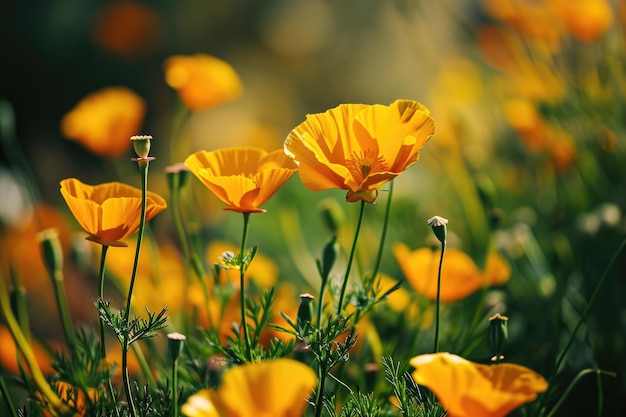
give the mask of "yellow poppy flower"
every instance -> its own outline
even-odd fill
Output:
[[[61,192],[68,206],[78,222],[89,235],[88,239],[103,245],[114,246],[128,246],[122,240],[136,232],[139,228],[142,199],[142,190],[117,182],[106,183],[94,186],[85,184],[74,178],[70,178],[61,181]],[[167,207],[166,201],[156,193],[148,192],[147,201],[146,222]]]
[[[235,147],[213,151],[200,151],[193,154],[186,159],[184,163],[218,198],[228,205],[225,209],[240,212],[265,212],[258,207],[266,202],[295,172],[296,166],[280,149],[269,153],[259,148],[247,147]]]
[[[415,381],[433,391],[441,404],[447,411],[448,417],[502,417],[521,405],[536,399],[538,393],[546,391],[548,386],[546,380],[542,376],[523,366],[512,364],[501,364],[487,365],[477,364],[455,355],[447,353],[418,355],[408,362],[416,369],[412,375]]]
[[[362,200],[371,203],[376,199],[378,189],[401,173],[409,166],[418,161],[420,150],[434,133],[434,123],[427,108],[421,104],[411,100],[397,100],[389,105],[344,104],[320,114],[307,115],[306,120],[291,131],[285,142],[285,153],[295,160],[299,167],[299,174],[302,181],[310,190],[317,191],[332,188],[348,190],[346,200],[350,202]]]
[[[488,254],[487,260],[484,271],[480,270],[470,256],[455,248],[449,248],[444,256],[441,279],[441,301],[448,302],[456,301],[464,298],[485,285],[499,285],[508,281],[510,274],[510,266],[497,252],[493,251]],[[440,250],[434,251],[429,248],[421,248],[411,252],[405,244],[397,243],[393,248],[393,252],[409,284],[419,293],[432,300],[436,300],[437,288],[437,275],[440,256]]]
[[[188,417],[298,417],[302,416],[307,406],[307,399],[317,383],[317,378],[315,372],[305,364],[291,359],[283,358],[268,361],[249,363],[229,369],[223,375],[220,387],[215,391],[205,389],[191,396],[182,407],[181,412]]]
[[[146,106],[144,100],[134,92],[124,87],[108,87],[90,94],[84,98],[70,111],[62,118],[61,125],[62,134],[69,139],[75,140],[91,152],[102,157],[117,157],[127,152],[132,145],[129,138],[140,130],[145,113]]]
[[[166,83],[176,91],[183,104],[191,110],[199,110],[215,106],[232,100],[238,97],[242,91],[242,85],[238,75],[230,64],[218,58],[205,54],[196,54],[194,55],[175,55],[168,58],[164,63],[165,77]]]

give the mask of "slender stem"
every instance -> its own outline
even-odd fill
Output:
[[[153,376],[148,363],[143,353],[137,343],[130,344],[130,346],[135,354],[140,367],[145,377],[150,385],[156,387],[156,382]]]
[[[53,287],[56,301],[62,323],[63,328],[67,342],[73,352],[75,345],[75,335],[73,325],[70,316],[68,303],[64,286],[64,277],[62,271],[56,271],[52,273]]]
[[[377,254],[375,262],[371,277],[374,281],[380,267],[381,262],[386,238],[390,216],[392,196],[393,194],[393,186],[394,182],[390,180],[386,207],[385,209],[384,220]]]
[[[584,376],[590,373],[596,373],[598,379],[602,375],[606,375],[615,377],[617,374],[598,369],[584,369],[578,373],[574,379],[568,386],[564,393],[560,397],[555,405],[547,416],[548,417],[552,417],[561,406],[569,395],[573,389]],[[602,398],[599,398],[599,401],[602,401]],[[601,402],[598,406],[601,407]]]
[[[441,251],[438,269],[437,288],[436,304],[435,319],[435,326],[434,349],[434,353],[437,353],[439,348],[439,335],[440,313],[440,304],[441,282],[441,274],[443,262],[444,255],[446,246],[446,241],[442,239],[441,246]]]
[[[328,281],[328,276],[326,279],[322,280],[321,284],[320,289],[319,299],[317,307],[317,316],[316,325],[318,329],[321,329],[323,307],[325,294]]]
[[[316,393],[315,406],[316,410],[315,413],[315,417],[321,417],[323,408],[323,393],[325,385],[326,373],[325,366],[320,366],[318,388]]]
[[[358,237],[360,232],[361,227],[364,215],[365,201],[361,200],[360,209],[356,227],[355,234],[352,246],[349,256],[347,265],[342,284],[339,301],[337,307],[337,314],[340,314],[343,309],[343,303],[348,280],[352,264],[356,249]]]
[[[10,393],[7,386],[3,376],[0,373],[0,392],[5,401],[7,407],[11,414],[11,417],[18,417],[18,415]]]
[[[123,384],[125,392],[127,399],[129,411],[131,416],[134,417],[136,416],[136,410],[135,412],[134,402],[130,388],[130,384],[128,368],[128,336],[125,332],[124,339],[122,349],[122,372]]]
[[[173,417],[179,417],[179,408],[178,401],[179,397],[178,392],[178,359],[173,361],[172,370],[172,391],[173,413]]]
[[[252,359],[250,341],[247,323],[247,310],[245,288],[245,284],[246,262],[245,258],[247,249],[247,242],[249,226],[249,222],[250,212],[243,212],[243,231],[240,255],[241,259],[240,272],[240,295],[241,315],[244,338],[246,346],[246,352],[248,360],[251,361]]]
[[[586,305],[565,347],[558,357],[554,367],[548,380],[548,385],[551,386],[562,363],[565,359],[575,339],[577,333],[589,314],[591,309],[600,290],[617,260],[626,246],[626,237],[620,244],[607,265],[596,285],[593,292]],[[547,392],[543,394],[538,402],[537,409],[539,412],[538,416],[542,416],[544,411],[542,408],[545,402]]]
[[[99,287],[98,296],[101,301],[103,301],[104,293],[105,267],[106,256],[109,246],[107,245],[102,245],[100,262],[99,279]],[[103,361],[106,362],[105,330],[105,325],[102,317],[99,317],[100,329],[101,356]]]

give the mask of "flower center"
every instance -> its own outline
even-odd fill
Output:
[[[364,151],[354,151],[352,154],[350,159],[346,161],[346,165],[355,181],[361,183],[373,172],[380,172],[386,170],[386,166],[384,158],[378,154],[376,150],[372,149],[368,149]]]

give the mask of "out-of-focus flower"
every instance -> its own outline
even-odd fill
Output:
[[[105,183],[93,186],[85,184],[74,177],[61,181],[61,192],[68,206],[78,222],[89,235],[87,239],[103,245],[114,246],[127,246],[122,240],[136,232],[139,228],[142,200],[142,193],[140,189],[118,182]],[[147,197],[146,223],[167,207],[166,201],[156,193],[148,191]]]
[[[434,392],[441,404],[446,409],[448,417],[502,417],[521,405],[534,400],[538,393],[546,391],[548,384],[542,376],[523,366],[512,364],[506,364],[484,365],[471,362],[461,357],[447,353],[437,353],[417,356],[411,359],[409,363],[415,368],[412,374],[415,381]]]
[[[292,176],[296,169],[296,165],[280,149],[269,153],[259,148],[247,147],[235,147],[211,151],[200,151],[193,154],[185,160],[185,165],[221,200],[229,206],[224,209],[241,212],[265,212],[258,207],[263,204]]]
[[[164,63],[165,77],[166,83],[177,91],[179,97],[185,106],[192,110],[201,110],[234,100],[242,93],[242,85],[238,75],[229,63],[218,58],[205,54],[196,54],[194,55],[175,55],[168,58]]]
[[[486,285],[499,285],[508,281],[510,274],[510,266],[497,252],[493,251],[488,254],[484,271],[480,270],[470,256],[455,248],[446,249],[441,276],[441,301],[451,302],[460,300]],[[432,300],[437,298],[437,276],[440,254],[440,250],[434,251],[429,248],[421,248],[411,252],[405,244],[397,243],[393,248],[393,252],[409,284],[419,293]]]
[[[75,417],[81,417],[86,415],[87,407],[85,392],[63,381],[55,381],[52,386],[54,390],[58,395],[61,400],[71,408],[72,415]],[[58,415],[57,410],[55,410],[48,404],[46,408],[43,409],[43,413],[44,417],[52,417]],[[44,396],[37,393],[38,398],[44,405],[46,403]],[[90,395],[91,399],[95,401],[95,389]]]
[[[224,372],[220,387],[215,391],[204,389],[191,396],[183,406],[181,410],[183,414],[189,417],[256,417],[261,416],[284,417],[297,417],[302,416],[307,406],[307,399],[318,381],[314,371],[303,363],[290,359],[283,358],[260,362],[248,363],[230,369]]]
[[[17,360],[18,354],[14,340],[8,328],[3,325],[0,325],[0,365],[11,374],[16,375],[20,375],[20,368]],[[45,349],[39,342],[32,342],[30,345],[36,360],[41,370],[45,374],[52,374],[54,371],[51,365],[52,363],[52,359]]]
[[[272,260],[257,252],[253,260],[247,268],[245,278],[246,282],[251,278],[260,288],[269,289],[276,283],[278,276],[278,267],[274,264]],[[209,262],[224,265],[220,258],[226,252],[236,252],[240,249],[232,244],[223,241],[215,240],[210,243],[206,251],[206,258]],[[229,283],[238,289],[240,282],[240,274],[239,270],[231,269],[220,269],[218,280],[221,285]]]
[[[161,18],[157,12],[146,4],[133,1],[120,1],[106,4],[97,12],[92,29],[92,33],[95,43],[101,48],[121,58],[128,59],[139,58],[154,50],[160,34]]]
[[[567,29],[574,38],[583,42],[594,42],[600,39],[612,25],[614,20],[613,11],[608,1],[604,0],[561,0],[560,5],[563,19]]]
[[[434,123],[427,108],[421,104],[411,100],[397,100],[389,105],[343,104],[323,113],[307,115],[306,120],[291,131],[285,142],[285,153],[295,160],[299,167],[299,174],[302,181],[310,190],[317,191],[332,188],[348,190],[346,200],[350,202],[363,201],[374,203],[380,188],[403,172],[406,168],[418,161],[420,150],[434,133]]]
[[[109,87],[97,91],[86,96],[71,110],[61,120],[61,131],[64,136],[77,142],[94,154],[104,157],[117,157],[127,152],[132,145],[128,138],[137,133],[141,126],[144,118],[146,105],[143,99],[130,89],[123,87]]]

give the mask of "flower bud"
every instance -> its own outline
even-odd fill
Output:
[[[168,187],[171,193],[173,194],[183,188],[187,184],[190,172],[186,166],[182,163],[177,163],[177,164],[166,167],[165,170],[167,182]]]
[[[186,339],[185,335],[175,332],[167,334],[168,340],[168,349],[171,359],[174,361],[178,360],[183,350],[184,342]]]
[[[489,342],[494,355],[492,358],[493,361],[499,361],[503,358],[502,354],[504,346],[508,339],[508,326],[507,328],[508,317],[496,314],[489,318]]]
[[[134,150],[139,158],[146,158],[148,157],[151,145],[152,136],[148,135],[136,135],[129,138],[133,143]]]
[[[42,255],[46,266],[50,274],[54,274],[62,271],[63,265],[63,255],[58,233],[58,229],[54,228],[50,228],[40,232],[37,236],[41,246]]]
[[[428,224],[432,229],[435,235],[440,242],[443,243],[446,241],[447,235],[447,227],[448,219],[438,216],[434,216],[427,221]]]
[[[311,303],[314,298],[311,294],[305,293],[300,295],[301,302],[298,309],[297,318],[297,322],[299,325],[303,325],[306,323],[310,323],[312,319]]]
[[[329,198],[321,201],[319,205],[319,209],[324,223],[332,235],[336,235],[338,232],[343,222],[344,215],[341,207],[335,199]]]
[[[323,282],[328,279],[330,272],[335,263],[339,253],[339,245],[337,241],[337,237],[334,235],[324,248],[322,258],[320,271]]]

